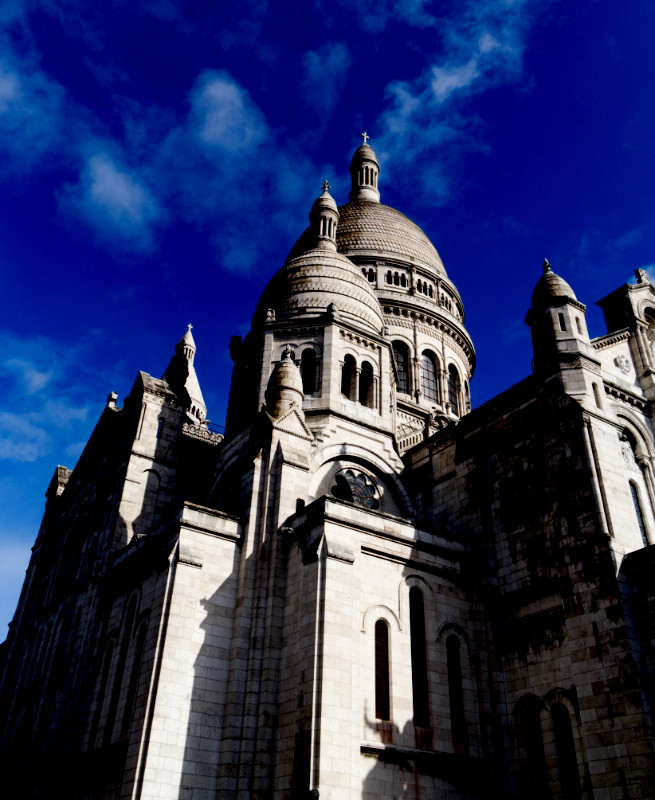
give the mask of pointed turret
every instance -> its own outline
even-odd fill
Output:
[[[380,194],[378,188],[378,178],[380,167],[376,155],[371,146],[367,144],[368,136],[365,132],[361,134],[364,141],[355,152],[350,166],[351,184],[351,190],[349,196],[349,201],[364,200],[380,203]]]
[[[192,325],[188,324],[186,332],[176,345],[174,354],[163,376],[175,393],[182,404],[186,409],[194,422],[203,422],[206,417],[206,408],[194,366],[196,347],[192,332]]]

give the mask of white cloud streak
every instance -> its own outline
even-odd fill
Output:
[[[468,113],[463,103],[466,99],[491,87],[514,81],[522,75],[524,50],[535,10],[547,0],[469,0],[461,13],[440,21],[443,42],[438,55],[414,80],[392,82],[386,88],[388,106],[378,120],[379,135],[372,140],[378,156],[384,161],[390,160],[396,169],[401,170],[421,157],[430,154],[431,166],[423,170],[420,177],[425,200],[436,205],[443,203],[449,192],[446,176],[448,157],[443,156],[443,144],[448,141],[451,152],[457,146],[478,147],[483,145],[473,135],[480,122]]]

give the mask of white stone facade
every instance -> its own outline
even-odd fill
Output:
[[[643,274],[602,301],[610,333],[590,340],[582,302],[548,264],[536,286],[527,318],[534,339],[534,373],[472,413],[468,386],[476,363],[461,299],[427,236],[402,214],[381,204],[376,155],[367,143],[354,153],[349,203],[338,208],[326,187],[312,208],[309,227],[260,297],[249,335],[230,344],[235,365],[225,437],[210,430],[194,365],[195,345],[189,328],[160,381],[142,372],[121,409],[113,393],[77,467],[56,470],[18,609],[2,653],[2,760],[13,797],[188,799],[395,798],[545,798],[613,800],[654,796],[652,724],[655,618],[650,582],[655,540],[655,442],[653,433],[655,290]]]

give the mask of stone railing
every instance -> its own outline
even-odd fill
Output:
[[[184,422],[182,425],[182,434],[215,446],[221,443],[224,437],[222,434],[213,432],[206,427],[192,423]]]

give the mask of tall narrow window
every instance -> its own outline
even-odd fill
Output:
[[[388,627],[385,621],[380,619],[375,623],[375,714],[377,719],[384,720],[390,720],[390,681],[389,658],[389,644]]]
[[[579,776],[575,746],[569,712],[563,703],[559,702],[552,705],[551,714],[553,725],[561,792],[560,797],[564,800],[578,800],[581,796]]]
[[[354,357],[348,353],[344,358],[341,377],[341,393],[350,399],[354,399],[352,396],[354,390],[355,376],[355,369],[356,365]]]
[[[301,373],[303,385],[303,391],[305,395],[311,395],[316,392],[317,372],[317,363],[316,354],[313,349],[309,348],[302,351],[301,362]]]
[[[414,724],[418,727],[426,728],[430,727],[429,691],[428,687],[427,658],[425,632],[425,619],[423,595],[418,587],[411,587],[409,595],[410,620],[411,654],[413,701]]]
[[[106,647],[102,664],[102,669],[97,696],[97,703],[93,718],[89,742],[89,748],[94,749],[96,745],[96,739],[103,707],[105,700],[111,664],[115,645],[112,639]]]
[[[359,378],[359,402],[363,405],[372,408],[374,407],[374,387],[373,370],[372,366],[369,362],[363,361]]]
[[[459,416],[461,412],[459,400],[461,384],[460,383],[459,373],[454,365],[450,364],[448,368],[448,393],[450,406],[453,413]]]
[[[129,734],[130,726],[132,721],[137,693],[139,680],[145,647],[147,629],[147,625],[144,621],[140,627],[137,635],[126,699],[120,735],[120,739],[125,739]]]
[[[518,739],[525,752],[525,771],[521,770],[520,776],[523,780],[525,791],[521,793],[521,797],[532,798],[536,800],[546,800],[550,795],[548,791],[548,781],[542,731],[540,719],[540,708],[536,697],[526,697],[522,702],[521,712],[517,716],[517,727]]]
[[[647,534],[645,523],[638,491],[637,487],[634,482],[630,481],[630,488],[634,507],[643,543],[646,547],[649,544]]]
[[[437,366],[436,357],[431,351],[423,351],[421,363],[421,390],[424,397],[428,402],[438,402]]]
[[[465,715],[461,664],[460,641],[454,634],[449,636],[446,641],[448,678],[451,719],[451,728],[455,753],[466,753],[468,749],[468,739]]]
[[[397,340],[393,344],[393,353],[397,369],[398,377],[398,384],[397,391],[400,393],[409,394],[408,357],[408,348],[406,344]]]
[[[559,324],[560,328],[561,331],[565,331],[567,330],[564,316],[562,313],[558,313]]]
[[[136,597],[132,597],[129,604],[123,623],[123,636],[119,654],[114,683],[109,706],[105,728],[103,744],[107,745],[112,741],[113,731],[117,713],[121,690],[124,678],[125,667],[136,609]]]
[[[575,317],[576,324],[578,333],[579,335],[583,335],[580,319],[579,317]]]

